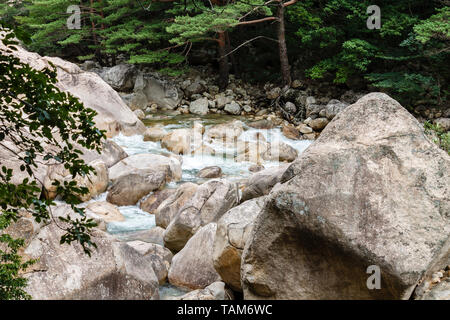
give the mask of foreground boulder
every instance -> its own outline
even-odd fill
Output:
[[[39,260],[25,276],[28,280],[27,292],[35,299],[50,300],[73,299],[91,300],[130,299],[159,299],[158,280],[151,266],[151,257],[144,256],[134,249],[124,243],[117,242],[109,235],[95,228],[94,237],[98,249],[94,250],[91,257],[87,256],[79,245],[60,245],[60,239],[63,231],[53,223],[42,228],[38,235],[33,239],[24,252],[27,257]],[[66,215],[69,206],[63,206],[53,211],[56,216]]]
[[[150,260],[152,268],[156,275],[160,284],[164,284],[167,278],[168,272],[173,255],[168,249],[162,246],[157,244],[144,242],[137,240],[135,241],[127,242],[127,246],[128,245]]]
[[[96,74],[91,72],[86,72],[79,68],[77,65],[57,57],[42,57],[36,53],[29,52],[22,48],[17,46],[18,50],[13,52],[22,62],[27,63],[33,68],[39,70],[46,68],[51,68],[50,63],[56,67],[57,75],[57,82],[55,85],[61,90],[67,92],[80,99],[84,106],[93,109],[98,113],[94,119],[96,127],[102,130],[106,130],[106,137],[113,137],[121,132],[126,135],[142,134],[145,130],[145,126],[122,100],[118,93]]]
[[[65,182],[76,181],[78,187],[84,187],[88,189],[88,193],[83,195],[78,196],[81,201],[87,201],[105,191],[108,185],[108,170],[105,163],[100,160],[94,160],[88,164],[93,167],[96,173],[91,173],[85,176],[77,175],[74,179],[70,173],[69,170],[65,169],[63,165],[59,165],[49,166],[47,173],[43,181],[44,182],[43,186],[45,189],[45,196],[49,199],[54,199],[57,195],[57,187],[53,185],[54,181],[58,181],[62,186]]]
[[[201,228],[189,241],[188,241],[183,249],[173,257],[168,277],[170,283],[176,286],[192,289],[202,289],[216,281],[220,281],[220,277],[214,268],[212,255],[214,239],[217,227],[216,223],[211,223]]]
[[[231,209],[222,216],[217,223],[217,231],[215,236],[213,253],[214,267],[225,283],[229,285],[234,291],[242,291],[240,280],[241,256],[246,242],[253,227],[253,222],[261,211],[264,201],[264,197],[259,197],[245,202],[238,206]]]
[[[227,211],[239,202],[239,197],[237,184],[226,180],[215,179],[207,182],[199,186],[194,194],[180,209],[176,215],[171,221],[164,234],[164,242],[166,247],[176,252],[181,250],[189,239],[196,233],[199,228],[211,222],[215,222]]]
[[[175,157],[153,154],[137,154],[128,157],[120,161],[109,169],[109,178],[113,181],[124,175],[135,173],[136,174],[143,174],[157,172],[165,173],[167,182],[180,180],[182,174],[180,161]]]
[[[408,299],[429,267],[442,265],[448,252],[450,228],[450,157],[427,139],[420,124],[399,103],[382,93],[370,93],[338,114],[317,139],[285,172],[280,185],[275,186],[269,195],[262,211],[257,218],[243,253],[241,269],[241,278],[245,299]],[[381,289],[369,290],[367,267],[377,265],[381,271]]]

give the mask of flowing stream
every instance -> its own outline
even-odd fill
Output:
[[[248,168],[255,163],[247,162],[237,162],[230,158],[224,158],[221,154],[217,156],[193,155],[182,155],[182,181],[172,182],[165,187],[170,188],[175,188],[180,184],[186,182],[203,182],[196,175],[198,171],[208,166],[219,166],[222,170],[223,178],[234,180],[241,180],[252,175]],[[155,219],[154,215],[141,210],[138,205],[128,206],[119,206],[118,208],[125,218],[125,221],[108,223],[107,228],[108,232],[115,235],[120,238],[130,232],[142,230],[147,230],[155,227]],[[211,126],[216,124],[225,123],[237,119],[246,123],[247,119],[234,116],[214,115],[208,115],[201,118],[197,116],[187,115],[180,115],[176,116],[166,116],[145,122],[148,126],[157,124],[163,125],[165,130],[169,132],[172,130],[180,128],[191,128],[195,121],[200,121],[206,129]],[[131,136],[125,136],[120,134],[112,139],[118,144],[130,155],[146,153],[160,154],[169,151],[161,146],[159,142],[144,141],[143,136],[139,135]],[[311,141],[305,140],[292,140],[285,137],[282,133],[279,127],[268,130],[266,129],[254,129],[245,125],[245,130],[238,139],[249,141],[256,141],[255,138],[257,132],[261,133],[269,143],[278,140],[290,145],[300,153],[304,151],[311,143]],[[183,290],[175,287],[168,284],[166,284],[160,287],[160,293],[161,299],[168,299],[187,293]],[[106,192],[88,201],[106,201]],[[278,165],[280,163],[273,161],[266,161],[262,163],[266,168]],[[222,145],[209,144],[214,150],[219,151]]]

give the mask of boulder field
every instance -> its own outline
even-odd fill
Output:
[[[78,182],[90,190],[81,200],[85,202],[107,190],[106,200],[87,203],[87,215],[100,223],[92,235],[98,247],[89,258],[78,245],[59,245],[63,231],[54,224],[37,224],[26,214],[6,231],[26,239],[22,256],[40,260],[26,272],[29,293],[36,299],[159,299],[159,285],[167,282],[193,291],[181,296],[181,300],[233,299],[233,292],[242,292],[244,299],[447,299],[450,268],[450,157],[429,139],[420,123],[396,101],[382,93],[370,93],[351,105],[333,100],[325,106],[309,96],[302,100],[308,119],[298,127],[284,127],[284,134],[295,139],[311,134],[320,137],[301,154],[287,144],[272,144],[259,137],[254,145],[243,143],[238,145],[237,159],[248,157],[252,147],[258,151],[252,176],[241,184],[223,177],[221,167],[208,167],[199,173],[199,184],[188,182],[169,190],[165,184],[182,180],[181,154],[186,155],[206,147],[200,137],[220,141],[230,135],[237,140],[245,127],[241,121],[215,125],[206,129],[199,123],[192,129],[176,129],[168,133],[161,127],[146,128],[115,91],[97,75],[58,58],[43,57],[20,48],[15,54],[38,70],[55,64],[58,75],[57,87],[78,97],[87,106],[97,111],[96,126],[107,131],[107,136],[145,134],[145,141],[158,141],[172,153],[127,155],[115,142],[106,139],[101,156],[86,150],[83,158],[96,169],[98,175],[78,178]],[[116,206],[138,204],[141,208],[154,215],[157,227],[117,237],[105,233],[107,222],[125,220]],[[132,80],[133,72],[121,67],[121,78],[112,72],[102,75],[119,90],[133,90],[148,97],[159,96],[169,109],[175,108],[181,99],[175,94],[167,95],[155,91],[149,78]],[[71,180],[68,172],[61,166],[37,169],[48,198],[56,197],[51,182]],[[197,114],[205,114],[211,107],[210,100],[194,96],[202,89],[189,83],[186,88],[194,102],[188,107]],[[241,113],[241,106],[228,99],[219,99],[214,104],[233,114]],[[370,289],[368,281],[374,268],[380,270],[380,289]],[[60,204],[52,209],[55,217],[74,214],[67,205]],[[292,162],[265,169],[259,164],[260,159]],[[274,126],[265,118],[249,125],[257,128]],[[14,164],[0,148],[0,158]],[[269,100],[282,93],[272,88]]]

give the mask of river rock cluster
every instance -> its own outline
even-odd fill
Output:
[[[160,299],[158,287],[166,282],[189,291],[177,299],[232,299],[237,292],[247,299],[449,299],[450,251],[450,156],[430,141],[419,122],[395,100],[383,93],[369,93],[356,101],[320,100],[303,92],[301,83],[294,81],[292,88],[286,90],[272,86],[258,92],[237,84],[223,93],[203,80],[183,80],[179,88],[124,65],[101,71],[102,77],[60,59],[43,57],[23,51],[19,55],[43,66],[51,60],[57,67],[59,86],[76,95],[88,106],[98,110],[97,125],[108,130],[108,136],[140,134],[166,147],[168,153],[130,155],[108,138],[102,154],[98,155],[86,152],[83,158],[97,169],[98,175],[77,181],[90,189],[83,202],[107,191],[106,201],[89,202],[86,213],[99,223],[92,236],[98,247],[89,258],[78,245],[59,245],[61,230],[53,223],[36,223],[26,211],[7,232],[24,238],[26,244],[22,256],[40,260],[27,271],[28,291],[35,299]],[[171,190],[166,188],[167,183],[181,180],[181,154],[191,149],[189,142],[197,136],[220,140],[226,134],[238,138],[244,129],[239,120],[205,129],[199,124],[190,129],[177,129],[167,133],[161,128],[146,128],[133,110],[149,115],[147,107],[200,114],[214,112],[241,115],[255,114],[253,126],[262,128],[283,124],[266,115],[267,109],[255,110],[258,100],[267,104],[274,100],[290,115],[305,112],[299,125],[284,125],[284,136],[302,139],[319,138],[300,155],[282,144],[282,165],[263,170],[256,159],[250,178],[240,183],[223,178],[220,168],[209,167],[201,171],[202,183],[186,182]],[[124,219],[117,206],[138,204],[141,209],[155,215],[156,227],[118,238],[105,232],[107,223]],[[53,198],[50,181],[69,179],[63,167],[40,168],[46,197]],[[376,265],[381,270],[381,290],[369,289],[367,267]],[[76,216],[69,206],[59,202],[52,210],[54,216]],[[257,157],[272,159],[271,146],[262,141]],[[236,157],[246,157],[251,146],[243,142]],[[208,146],[200,144],[193,149],[205,152]],[[131,92],[121,97],[114,90]],[[0,156],[7,158],[4,150],[0,150]]]

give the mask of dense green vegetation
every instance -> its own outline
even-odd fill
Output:
[[[245,80],[290,82],[289,71],[306,80],[327,81],[337,86],[346,86],[352,89],[374,88],[388,92],[409,107],[419,104],[429,107],[448,104],[449,58],[450,44],[450,9],[448,0],[421,1],[413,0],[388,1],[332,0],[319,1],[247,0],[224,1],[174,0],[157,1],[139,0],[91,0],[75,1],[82,9],[82,30],[69,30],[65,27],[67,18],[67,0],[26,0],[0,5],[0,15],[9,22],[33,32],[33,41],[29,47],[43,54],[56,55],[80,60],[95,59],[103,65],[114,64],[118,55],[123,54],[130,63],[144,64],[174,75],[184,72],[190,61],[190,54],[201,48],[217,49],[217,56],[210,59],[219,67],[222,87],[226,86],[229,72],[237,73]],[[365,24],[369,16],[366,11],[368,6],[374,4],[381,8],[381,29],[368,29]],[[281,46],[285,41],[288,57],[283,57]],[[279,51],[274,44],[274,40],[279,42]],[[289,70],[289,62],[297,67]]]
[[[95,128],[93,119],[96,114],[94,110],[85,108],[79,100],[55,87],[56,79],[56,70],[37,71],[10,54],[14,50],[17,43],[15,37],[26,40],[20,31],[16,34],[0,25],[0,30],[3,34],[0,43],[4,45],[0,53],[0,145],[5,157],[17,162],[13,169],[2,164],[0,170],[0,299],[25,299],[30,298],[24,290],[27,281],[22,277],[22,272],[35,261],[23,261],[20,251],[24,243],[24,239],[12,237],[8,232],[8,227],[25,215],[30,215],[38,222],[54,221],[65,233],[61,239],[61,244],[66,243],[79,242],[87,255],[95,245],[91,240],[90,231],[96,224],[93,220],[86,217],[83,209],[76,207],[80,202],[78,197],[88,192],[87,188],[78,186],[74,180],[62,184],[55,182],[57,192],[80,216],[79,218],[63,217],[55,218],[50,207],[56,203],[46,199],[41,193],[41,183],[35,174],[39,163],[63,164],[70,172],[74,178],[78,175],[85,175],[95,170],[80,158],[81,151],[76,146],[80,146],[100,152],[101,143],[104,133]],[[19,183],[14,183],[13,178],[20,174],[27,176]]]

